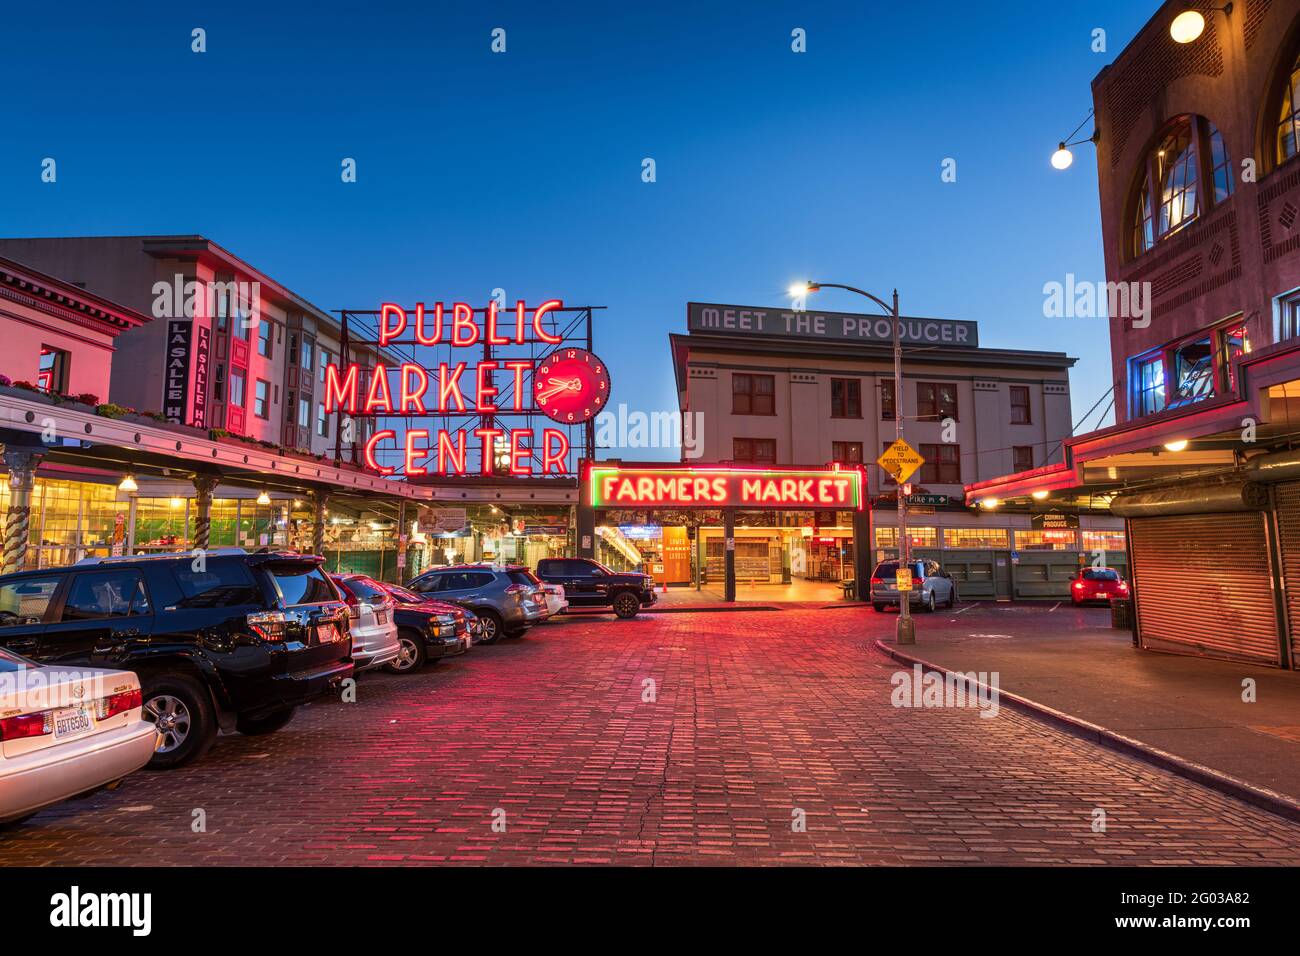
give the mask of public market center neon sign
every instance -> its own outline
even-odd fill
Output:
[[[845,469],[679,468],[629,468],[595,465],[589,471],[591,501],[594,507],[626,507],[723,508],[730,507],[798,509],[860,509],[864,506],[863,473],[860,469]]]
[[[471,305],[457,301],[448,310],[441,301],[428,308],[419,302],[411,312],[393,303],[382,304],[379,319],[379,347],[397,343],[462,349],[485,345],[521,345],[533,342],[556,347],[542,359],[503,358],[499,360],[440,362],[435,368],[408,361],[393,369],[376,363],[366,385],[358,363],[325,365],[325,412],[353,415],[503,414],[536,410],[565,425],[586,421],[608,402],[609,373],[599,359],[585,350],[565,347],[563,337],[547,332],[543,319],[564,307],[560,300],[548,300],[531,309],[521,300],[505,314],[494,300],[487,306],[481,326]],[[475,429],[407,428],[402,444],[405,475],[466,475],[470,441],[479,444],[482,474],[491,475],[498,441],[507,449],[509,474],[532,475],[535,457],[541,474],[569,474],[570,441],[565,430],[545,427],[539,437],[532,428],[505,428],[486,425]],[[365,465],[383,475],[393,474],[397,469],[379,464],[375,456],[381,444],[399,440],[394,429],[377,430],[361,449]],[[510,402],[502,407],[495,374],[506,373],[513,378]],[[568,370],[562,376],[548,376],[552,368]]]

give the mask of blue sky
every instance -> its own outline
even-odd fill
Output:
[[[1155,1],[954,3],[692,3],[543,5],[534,3],[86,4],[11,5],[0,45],[8,117],[0,151],[4,235],[202,233],[325,308],[374,308],[383,299],[484,301],[495,286],[514,298],[607,306],[596,330],[597,348],[613,369],[614,399],[639,408],[676,408],[666,333],[684,329],[687,300],[780,305],[790,281],[809,276],[900,294],[904,313],[978,320],[982,345],[1069,351],[1080,359],[1072,378],[1076,419],[1110,386],[1105,320],[1043,319],[1043,284],[1075,276],[1104,280],[1094,152],[1085,144],[1065,174],[1048,166],[1050,151],[1089,111],[1091,81],[1155,11]],[[855,297],[827,291],[814,307],[857,312]],[[58,160],[58,183],[40,183],[40,162]],[[208,53],[190,52],[193,27],[207,29]],[[342,158],[357,159],[358,182],[340,182]],[[489,51],[495,27],[506,29],[507,53]],[[1108,53],[1091,52],[1093,29],[1106,29]],[[791,52],[791,30],[807,32],[807,53]],[[640,180],[644,157],[655,158],[657,182]],[[940,181],[945,158],[957,160],[957,182]]]

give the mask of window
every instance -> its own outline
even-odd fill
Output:
[[[1028,386],[1010,386],[1011,424],[1028,424],[1032,423],[1030,404],[1030,390]]]
[[[203,571],[195,571],[190,563],[181,563],[172,568],[184,598],[176,606],[186,608],[202,608],[233,607],[252,604],[261,604],[263,599],[259,589],[242,561],[236,560],[208,558]]]
[[[943,530],[943,547],[950,548],[1007,549],[1009,545],[1009,533],[1007,529],[978,528],[948,528]]]
[[[863,444],[859,442],[832,442],[832,461],[844,464],[863,464]]]
[[[62,574],[9,580],[0,586],[0,629],[10,627],[38,624],[43,620],[47,608],[63,578]]]
[[[1195,220],[1210,205],[1226,201],[1235,189],[1235,176],[1231,158],[1221,133],[1213,123],[1201,116],[1183,116],[1174,121],[1160,138],[1141,168],[1140,186],[1136,192],[1130,217],[1130,256],[1140,255],[1165,238],[1176,233]]]
[[[250,340],[251,329],[258,324],[258,320],[256,316],[251,315],[244,315],[237,310],[234,315],[235,331],[235,335],[240,339],[246,341]]]
[[[284,407],[285,417],[285,421],[290,422],[294,421],[296,405],[296,392],[292,391],[287,391],[287,400]]]
[[[1165,406],[1165,384],[1163,355],[1156,355],[1136,360],[1133,364],[1134,404],[1137,415],[1149,415],[1163,410]]]
[[[243,408],[245,401],[245,379],[242,371],[232,370],[230,378],[230,404],[236,407]]]
[[[1300,337],[1300,289],[1286,295],[1278,297],[1275,305],[1277,333],[1276,341]]]
[[[1178,408],[1212,397],[1215,393],[1213,353],[1210,335],[1179,345],[1170,353],[1171,391],[1168,397],[1167,408]]]
[[[774,439],[752,438],[734,438],[733,443],[733,460],[739,462],[773,464],[776,460],[776,443]]]
[[[255,416],[264,419],[268,418],[269,414],[268,391],[269,387],[269,383],[263,380],[255,380],[254,411]]]
[[[298,414],[298,423],[299,427],[306,428],[310,426],[310,402],[309,398],[304,397],[299,399]]]
[[[734,373],[732,377],[733,395],[732,414],[775,415],[774,405],[775,377],[771,375],[763,375]]]
[[[861,418],[861,383],[859,379],[831,378],[831,417],[842,418]]]
[[[68,386],[68,375],[69,357],[68,352],[43,345],[40,351],[37,384],[40,389],[49,393],[65,394]]]
[[[303,370],[310,372],[313,367],[313,358],[314,350],[310,341],[304,339],[301,348],[301,366]]]
[[[271,353],[271,324],[265,319],[261,319],[259,323],[258,340],[258,354],[265,357],[270,357]]]
[[[882,380],[879,385],[880,391],[880,398],[881,420],[890,421],[895,420],[895,390],[893,380]]]
[[[1283,81],[1282,98],[1277,140],[1278,146],[1277,159],[1279,163],[1284,162],[1300,153],[1300,55],[1298,55]]]
[[[1126,551],[1125,536],[1123,530],[1082,530],[1083,550],[1087,552],[1102,551]]]
[[[225,281],[220,281],[215,284],[214,310],[217,330],[224,333],[228,328],[230,311],[230,290]]]
[[[214,365],[213,380],[213,391],[214,401],[221,402],[225,401],[226,396],[225,387],[225,366],[222,362]]]
[[[1234,363],[1242,356],[1251,352],[1247,326],[1243,323],[1238,325],[1232,325],[1219,331],[1219,340],[1221,377],[1227,391],[1236,389]]]
[[[937,548],[937,529],[933,527],[920,527],[908,525],[908,534],[912,547]],[[880,548],[898,548],[898,529],[894,527],[882,527],[876,527],[876,546]]]
[[[74,576],[69,595],[65,603],[61,621],[91,620],[149,614],[150,608],[142,577],[137,570],[120,570],[98,573],[84,573]]]
[[[315,604],[338,601],[337,591],[318,566],[292,563],[271,567],[271,577],[286,607],[308,604]]]
[[[918,419],[924,421],[939,421],[950,418],[956,420],[958,416],[957,387],[955,383],[938,383],[918,382],[917,387],[917,411]]]
[[[919,449],[921,456],[925,461],[920,470],[920,480],[922,484],[961,484],[960,447],[955,444],[945,443],[943,444],[922,444]]]
[[[1012,450],[1013,452],[1013,473],[1017,473],[1034,469],[1034,455],[1032,446],[1014,446]]]
[[[319,380],[321,384],[325,384],[326,380],[326,370],[331,358],[330,354],[326,349],[321,349],[319,357]]]
[[[1014,532],[1015,550],[1039,550],[1072,551],[1077,549],[1074,529],[1045,531],[1041,530],[1023,531],[1018,530]]]
[[[328,422],[328,418],[324,403],[317,404],[317,421],[316,425],[317,435],[321,437],[327,437],[329,429]]]

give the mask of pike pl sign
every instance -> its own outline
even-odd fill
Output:
[[[838,343],[855,341],[889,346],[893,340],[892,320],[886,316],[846,313],[785,310],[751,306],[699,303],[687,304],[689,331],[743,337],[818,340]],[[903,344],[948,346],[958,348],[978,348],[977,322],[909,317],[900,317],[900,338]]]

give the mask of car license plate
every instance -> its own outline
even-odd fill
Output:
[[[385,625],[388,621],[388,616],[386,611],[378,611],[376,614],[376,623],[379,625]]]
[[[325,644],[332,643],[338,639],[338,629],[332,624],[316,625],[316,636],[318,644]]]
[[[94,727],[94,723],[87,708],[83,707],[56,710],[54,716],[54,735],[56,740],[78,736],[90,732]]]

